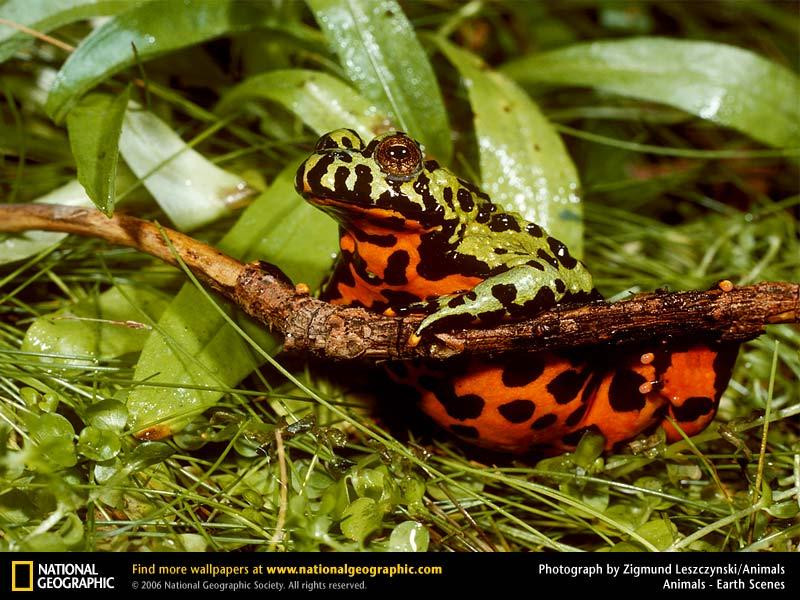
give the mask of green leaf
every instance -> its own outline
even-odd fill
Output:
[[[83,455],[92,460],[99,461],[104,461],[112,459],[120,452],[121,446],[121,440],[118,434],[112,431],[91,426],[87,426],[81,431],[78,441],[78,451]]]
[[[378,108],[392,117],[400,128],[424,143],[427,151],[442,162],[449,162],[452,152],[449,123],[440,91],[431,64],[412,27],[398,3],[393,0],[306,0],[317,21],[337,53],[341,64],[351,80],[364,96],[377,104]]]
[[[150,112],[132,108],[125,113],[123,129],[119,141],[120,152],[131,170],[143,181],[145,186],[179,230],[189,230],[205,225],[228,213],[231,205],[250,195],[251,191],[241,178],[220,168],[190,147],[167,124]]]
[[[61,355],[65,358],[41,356],[40,361],[79,366],[89,364],[94,360],[106,360],[141,350],[150,332],[148,327],[142,322],[142,312],[153,320],[158,319],[169,304],[169,295],[150,288],[126,285],[119,285],[111,288],[98,296],[84,300],[53,313],[36,319],[27,330],[21,349],[27,352]]]
[[[165,436],[179,429],[194,415],[215,404],[223,394],[220,390],[198,390],[203,387],[224,388],[233,386],[262,362],[250,353],[249,346],[192,284],[186,284],[168,308],[145,345],[135,371],[135,380],[147,380],[149,384],[168,383],[168,387],[150,386],[136,388],[129,394],[128,405],[134,430],[157,426],[158,436]],[[337,227],[331,219],[300,199],[294,189],[294,177],[299,161],[292,163],[278,176],[269,189],[251,204],[219,244],[220,249],[243,260],[262,259],[277,265],[294,281],[307,283],[312,289],[320,284],[329,270],[337,244]],[[280,340],[269,334],[260,325],[248,330],[268,352],[277,351]]]
[[[28,231],[20,234],[0,234],[0,265],[26,259],[56,244],[68,235],[63,233],[36,231]],[[55,204],[60,204],[69,206],[92,207],[92,202],[81,185],[77,180],[73,180],[61,187],[35,200],[34,203]]]
[[[381,527],[383,513],[380,509],[376,501],[370,498],[359,498],[350,504],[345,510],[343,514],[343,519],[340,525],[342,533],[348,538],[357,542],[362,543],[369,534],[377,530]]]
[[[90,94],[83,98],[67,115],[67,125],[71,147],[77,165],[78,179],[96,206],[108,216],[112,215],[114,210],[119,138],[121,133],[123,119],[130,96],[130,85],[124,92],[116,96],[101,94]]]
[[[100,82],[134,63],[133,43],[140,60],[145,61],[172,51],[194,45],[226,34],[264,27],[272,18],[271,4],[230,0],[188,3],[169,0],[153,0],[115,17],[88,35],[65,62],[58,74],[48,97],[46,108],[49,115],[59,123],[64,118],[78,98]]]
[[[674,106],[705,119],[736,129],[765,144],[777,147],[799,147],[800,140],[800,78],[788,69],[749,51],[719,43],[648,37],[578,44],[557,50],[520,59],[506,65],[502,71],[522,83],[545,83],[572,86],[587,86],[622,95]]]
[[[66,552],[68,549],[62,538],[58,534],[51,532],[44,532],[32,536],[26,539],[19,544],[19,551],[24,552]]]
[[[639,527],[636,531],[645,539],[651,543],[660,550],[667,550],[676,539],[677,529],[667,518],[661,518],[650,521]]]
[[[126,459],[123,472],[128,473],[141,470],[149,466],[161,463],[174,454],[175,450],[166,443],[158,442],[144,442],[137,446]]]
[[[406,521],[397,525],[390,535],[388,550],[394,552],[427,552],[429,541],[429,535],[428,531],[422,524],[412,521]]]
[[[58,467],[65,468],[74,466],[77,462],[73,440],[75,434],[72,426],[68,420],[61,415],[48,413],[34,418],[29,422],[29,432],[31,439],[36,445],[40,456],[46,461]]]
[[[322,72],[297,69],[264,72],[249,78],[226,93],[222,98],[216,110],[223,113],[238,109],[242,103],[260,99],[276,102],[299,116],[312,129],[320,133],[344,127],[354,128],[364,139],[371,139],[386,121],[388,117],[377,112],[373,104],[340,80]]]
[[[438,43],[446,56],[460,72],[466,86],[474,115],[474,124],[478,142],[483,189],[498,203],[547,229],[551,235],[563,241],[575,256],[582,256],[583,232],[581,199],[579,195],[579,182],[575,167],[560,137],[527,94],[503,74],[491,70],[476,56],[439,38]]]
[[[128,417],[127,407],[117,400],[107,399],[95,403],[87,408],[83,416],[84,421],[97,429],[121,432],[125,427]]]
[[[2,5],[2,18],[37,31],[44,33],[73,22],[95,16],[106,16],[116,14],[130,8],[134,4],[129,0],[6,0]],[[33,37],[6,25],[0,25],[0,63],[6,60],[20,49],[33,41]]]

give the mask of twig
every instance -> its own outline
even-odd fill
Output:
[[[423,316],[388,317],[358,308],[337,307],[311,297],[305,284],[294,285],[277,267],[264,262],[244,264],[195,239],[135,217],[117,213],[109,219],[97,210],[44,204],[0,205],[0,231],[17,232],[35,229],[64,232],[103,239],[114,244],[132,247],[174,265],[175,259],[162,236],[166,234],[177,253],[199,280],[239,306],[243,311],[284,336],[284,350],[332,360],[374,360],[421,357],[441,359],[461,354],[497,353],[512,350],[534,351],[604,344],[624,344],[666,339],[702,337],[726,341],[745,341],[761,334],[765,325],[800,322],[800,283],[767,282],[745,287],[638,295],[617,303],[598,302],[577,306],[558,306],[529,320],[486,328],[477,328],[428,334],[416,348],[407,343]]]

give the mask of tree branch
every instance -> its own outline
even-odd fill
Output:
[[[603,344],[627,344],[666,338],[702,338],[740,342],[760,335],[767,324],[800,322],[800,283],[769,282],[729,290],[727,285],[705,291],[642,294],[617,303],[598,302],[579,306],[558,306],[532,319],[492,327],[427,334],[416,348],[407,343],[423,316],[388,317],[361,309],[335,306],[312,298],[306,285],[294,286],[278,268],[265,262],[242,263],[193,238],[140,219],[121,214],[108,218],[97,210],[54,205],[30,204],[26,205],[0,205],[0,232],[18,232],[35,229],[64,232],[103,239],[114,244],[132,247],[177,266],[175,252],[199,280],[239,306],[246,313],[284,336],[284,350],[332,360],[372,360],[422,357],[442,359],[460,354],[491,353],[522,349],[533,351]]]

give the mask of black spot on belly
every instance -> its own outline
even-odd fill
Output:
[[[647,381],[642,375],[630,370],[617,370],[612,379],[609,389],[609,401],[612,409],[618,412],[637,411],[641,410],[645,406],[646,400],[645,395],[639,391],[640,386]]]
[[[562,441],[565,445],[572,446],[577,445],[584,434],[591,431],[602,435],[602,431],[600,429],[597,425],[592,425],[580,429],[563,436]]]
[[[474,201],[470,192],[463,188],[458,190],[457,195],[457,200],[461,209],[465,212],[469,212],[473,210],[474,206],[475,206]]]
[[[384,273],[384,282],[390,285],[402,285],[407,283],[406,270],[409,264],[410,260],[408,252],[404,250],[398,250],[390,255]]]
[[[349,230],[358,241],[365,242],[381,247],[388,248],[395,246],[397,243],[397,237],[392,234],[380,235],[374,234],[370,234],[356,227],[353,227]]]
[[[735,343],[724,343],[711,347],[718,352],[714,359],[712,367],[715,373],[715,380],[714,384],[715,390],[715,399],[719,400],[728,385],[738,353],[739,345]]]
[[[526,227],[526,232],[533,237],[537,238],[541,238],[544,234],[543,229],[538,225],[534,223],[529,223]]]
[[[488,227],[495,232],[503,232],[511,230],[518,232],[520,231],[520,226],[515,218],[505,213],[499,213],[492,216]]]
[[[357,252],[352,254],[351,264],[356,275],[362,279],[366,283],[373,286],[381,285],[382,279],[370,271],[366,262]]]
[[[475,427],[456,424],[450,426],[450,430],[455,434],[465,438],[474,439],[479,439],[479,431]]]
[[[713,409],[715,405],[714,401],[708,397],[702,397],[695,396],[686,399],[681,406],[673,406],[672,409],[673,414],[677,421],[682,422],[691,422],[696,420],[700,417],[709,414]]]
[[[557,259],[549,254],[543,249],[540,248],[537,252],[537,257],[551,265],[554,268],[558,268],[559,264]]]
[[[569,415],[565,420],[565,426],[571,427],[577,424],[584,416],[589,405],[584,403],[578,408]]]
[[[569,369],[562,372],[548,383],[546,389],[553,397],[558,404],[566,404],[572,401],[579,393],[588,375],[588,371],[581,372]]]
[[[483,398],[474,394],[469,394],[462,396],[457,396],[451,382],[448,378],[423,375],[418,380],[420,385],[434,394],[437,399],[444,407],[448,415],[453,418],[461,421],[476,418],[482,414],[485,404]]]
[[[494,251],[495,254],[500,255],[504,255],[508,253],[508,250],[504,248],[495,248]]]
[[[556,414],[550,413],[541,417],[532,423],[531,429],[536,430],[540,430],[545,429],[553,425],[557,422],[558,418]]]
[[[516,286],[512,284],[496,284],[491,289],[492,296],[494,296],[504,307],[514,302],[517,294]]]
[[[443,405],[449,416],[458,420],[462,420],[478,418],[483,411],[485,404],[484,399],[477,395],[471,394],[461,396],[449,395],[453,393],[449,391],[445,398],[436,396]]]
[[[545,362],[543,357],[538,354],[529,354],[523,353],[511,355],[504,364],[502,375],[502,383],[508,387],[521,387],[530,384],[541,376],[545,367]]]
[[[557,292],[561,294],[565,293],[566,287],[565,282],[561,279],[556,279],[554,283]]]
[[[522,423],[531,418],[535,410],[535,405],[531,400],[519,399],[500,405],[498,408],[499,413],[507,420],[513,423]]]

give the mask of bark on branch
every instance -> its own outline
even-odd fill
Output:
[[[0,205],[0,231],[50,230],[100,238],[114,244],[132,247],[177,266],[176,252],[197,278],[259,321],[284,336],[284,350],[332,360],[371,360],[423,357],[440,359],[460,354],[492,353],[522,349],[532,351],[602,344],[628,344],[664,338],[703,338],[742,342],[762,334],[765,325],[800,322],[800,283],[768,282],[734,289],[642,294],[616,303],[599,302],[580,306],[559,306],[527,321],[500,325],[489,329],[476,328],[425,335],[418,347],[407,344],[422,316],[387,317],[358,308],[337,307],[311,297],[303,284],[293,285],[277,267],[263,262],[244,264],[191,237],[134,217],[118,214],[109,219],[97,210],[53,205],[33,204],[25,205]]]

